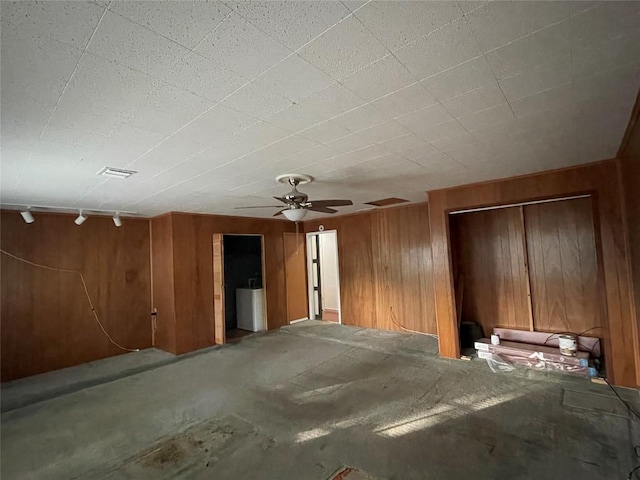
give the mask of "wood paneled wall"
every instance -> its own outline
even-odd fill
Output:
[[[531,326],[527,271],[525,267],[525,241],[521,207],[507,208],[452,215],[450,219],[456,288],[462,296],[462,320],[478,322],[483,328],[484,336],[489,336],[495,327],[511,328],[529,330]]]
[[[173,248],[173,225],[171,215],[164,215],[150,220],[151,250],[152,306],[157,311],[152,340],[154,346],[169,352],[176,352],[175,321],[175,302]]]
[[[330,217],[304,222],[306,232],[317,231],[320,225],[324,225],[325,230],[337,230],[342,322],[348,325],[391,330],[401,330],[392,319],[392,308],[395,315],[394,320],[405,328],[428,333],[435,333],[432,274],[427,204],[418,204],[336,217]]]
[[[629,252],[630,267],[634,286],[633,290],[636,319],[636,342],[637,350],[640,350],[640,192],[639,188],[640,184],[640,93],[639,93],[618,159],[618,168],[620,181],[623,188],[623,194],[622,201],[624,206]],[[640,367],[636,373],[637,382],[640,386]]]
[[[295,225],[289,221],[225,216],[172,213],[167,215],[170,219],[171,228],[165,230],[165,235],[171,235],[171,240],[159,238],[154,229],[152,240],[154,253],[158,245],[172,244],[173,275],[161,285],[161,279],[154,277],[154,299],[162,289],[173,289],[174,312],[162,312],[158,306],[158,331],[166,326],[163,322],[169,323],[169,335],[174,338],[165,344],[176,347],[170,352],[178,354],[193,351],[215,344],[213,313],[213,288],[212,238],[214,233],[231,234],[262,234],[264,238],[265,284],[268,328],[273,329],[287,324],[284,263],[283,233],[295,231]],[[165,217],[152,218],[152,229],[159,220]]]
[[[1,216],[1,249],[33,262],[59,268],[81,271],[101,322],[115,341],[128,348],[147,348],[151,346],[149,224],[147,220],[123,219],[122,227],[116,228],[109,217],[90,217],[81,227],[74,224],[74,216],[54,214],[34,214],[35,222],[27,225],[17,212],[2,211]],[[124,352],[111,344],[99,328],[91,312],[79,275],[42,269],[18,261],[3,254],[0,258],[1,286],[2,382],[120,354]]]
[[[428,210],[427,203],[402,207],[377,210],[372,213],[373,252],[377,303],[377,315],[376,328],[395,330],[399,328],[392,321],[390,307],[393,307],[394,319],[407,329],[430,333],[436,332],[433,292]]]
[[[592,207],[590,197],[524,206],[524,211],[534,323],[536,331],[551,332],[570,332],[581,333],[587,331],[587,335],[600,336],[603,331],[597,327],[603,325],[601,297],[598,289],[597,256],[592,216]]]
[[[460,355],[456,317],[449,224],[449,212],[464,209],[508,204],[528,201],[563,197],[588,193],[592,195],[597,248],[604,285],[600,289],[606,310],[607,327],[603,333],[609,380],[619,385],[636,386],[636,368],[640,368],[640,353],[637,349],[637,327],[632,308],[632,297],[625,234],[623,226],[616,162],[612,160],[566,169],[520,177],[429,192],[429,211],[435,292],[435,305],[441,355],[456,358]]]
[[[587,331],[587,335],[600,336],[604,325],[602,300],[598,287],[597,256],[590,198],[578,198],[530,205],[502,208],[451,215],[450,224],[453,257],[452,262],[457,294],[462,293],[462,319],[481,323],[486,337],[497,327],[552,332],[570,332],[581,333]]]
[[[372,229],[372,212],[335,217],[328,217],[304,222],[304,232],[318,231],[319,225],[324,225],[325,230],[337,230],[341,310],[342,322],[347,325],[375,328],[377,307],[374,280],[374,271],[371,233]]]

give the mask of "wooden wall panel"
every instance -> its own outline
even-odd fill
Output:
[[[324,225],[325,230],[337,230],[341,296],[342,322],[347,325],[394,330],[401,330],[391,319],[391,306],[399,324],[406,328],[427,333],[435,333],[435,326],[430,245],[427,204],[416,204],[336,217],[329,217],[305,222],[305,232],[318,231],[319,225]]]
[[[519,207],[506,208],[454,215],[450,217],[452,244],[458,276],[455,281],[458,288],[462,288],[462,320],[476,322],[482,325],[485,336],[491,335],[494,327],[499,327],[530,330],[529,302],[527,287],[527,273],[525,268],[524,231]]]
[[[152,307],[157,308],[157,313],[153,338],[153,346],[175,354],[177,352],[176,341],[175,306],[174,278],[173,273],[174,266],[173,257],[173,239],[172,216],[164,215],[150,220],[151,242],[151,265],[153,302]]]
[[[318,230],[319,225],[324,225],[325,230],[337,230],[340,285],[340,299],[342,323],[348,325],[376,328],[376,295],[371,234],[372,216],[371,212],[337,217],[325,217],[320,219],[304,222],[305,231],[309,232]]]
[[[636,386],[636,363],[640,363],[640,354],[637,350],[637,327],[632,308],[631,286],[626,241],[622,219],[622,213],[615,161],[607,161],[587,165],[526,176],[429,192],[430,220],[437,323],[438,327],[440,355],[456,358],[459,354],[449,232],[449,212],[453,210],[499,205],[552,198],[556,198],[589,193],[593,195],[596,241],[601,257],[603,284],[602,288],[606,299],[606,328],[603,334],[609,379],[619,385]]]
[[[618,158],[618,171],[623,194],[621,200],[625,212],[626,228],[629,250],[629,260],[633,284],[634,308],[636,319],[636,350],[640,352],[640,192],[639,187],[640,183],[640,93],[639,93]],[[637,368],[636,374],[637,384],[640,385],[640,368]]]
[[[287,311],[287,321],[289,322],[308,317],[308,300],[307,281],[306,250],[305,234],[303,233],[283,233],[285,264],[286,297]]]
[[[603,324],[601,317],[601,296],[598,289],[597,272],[597,256],[590,198],[583,198],[524,206],[524,210],[535,330],[547,332],[571,332],[580,333]],[[597,328],[587,334],[598,336],[603,332]]]
[[[0,243],[2,249],[33,262],[64,269],[79,270],[84,274],[96,311],[106,330],[119,343],[128,348],[147,348],[151,346],[149,224],[147,220],[123,219],[122,227],[116,228],[109,217],[91,217],[80,227],[73,223],[74,216],[51,214],[34,214],[36,223],[26,224],[17,212],[2,211],[1,216],[2,229]],[[18,261],[5,255],[0,255],[1,288],[2,382],[124,353],[109,342],[100,329],[91,313],[79,275],[41,269]]]
[[[289,221],[238,217],[176,213],[171,213],[173,236],[173,249],[175,304],[175,321],[176,353],[184,353],[213,345],[215,341],[213,313],[214,304],[213,289],[213,272],[212,237],[214,233],[229,234],[260,234],[264,236],[265,269],[265,286],[267,306],[267,323],[270,330],[287,324],[284,263],[283,233],[295,231],[295,225]]]
[[[373,212],[372,238],[374,261],[377,308],[376,328],[398,330],[398,324],[407,329],[431,333],[436,332],[431,269],[431,254],[428,219],[428,208],[426,204],[421,204],[389,209],[384,209]],[[390,306],[395,315],[392,322]]]

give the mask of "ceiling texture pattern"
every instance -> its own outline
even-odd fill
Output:
[[[233,210],[235,206],[264,205],[287,189],[273,180],[278,173],[299,172],[314,176],[317,180],[303,189],[312,198],[351,198],[356,205],[340,209],[343,213],[362,209],[362,203],[392,196],[423,202],[426,190],[568,166],[615,157],[640,85],[640,2],[535,2],[221,1],[95,1],[1,2],[1,199],[4,204],[45,205],[137,211],[145,215],[182,211],[269,217],[275,210]],[[139,171],[127,180],[109,179],[95,175],[105,165]]]

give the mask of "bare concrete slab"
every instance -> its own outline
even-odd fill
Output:
[[[71,367],[3,383],[0,388],[1,394],[1,411],[5,412],[87,388],[91,386],[101,384],[141,372],[173,361],[177,358],[170,353],[154,348],[136,351]]]
[[[594,402],[592,410],[563,405],[563,390],[613,397],[610,387],[592,384],[584,379],[536,372],[493,374],[485,363],[443,360],[425,350],[420,356],[412,335],[399,334],[387,335],[346,327],[308,324],[245,339],[239,344],[210,350],[159,367],[7,412],[2,415],[2,479],[188,479],[325,480],[346,465],[377,479],[511,479],[567,478],[594,479],[624,478],[637,461],[631,446],[640,442],[638,428],[630,418],[599,411],[603,404]],[[624,397],[638,404],[638,391],[623,390]]]

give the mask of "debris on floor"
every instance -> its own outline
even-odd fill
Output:
[[[529,331],[503,328],[493,328],[493,334],[498,336],[501,341],[503,340],[557,348],[559,347],[559,334],[551,334],[544,332]],[[577,335],[577,350],[590,353],[593,358],[601,357],[601,342],[599,337],[589,337]]]
[[[368,474],[356,468],[350,467],[343,467],[335,473],[330,476],[328,480],[377,480]]]
[[[493,360],[496,355],[502,360],[515,365],[520,365],[539,370],[550,370],[590,377],[597,376],[597,370],[590,365],[590,357],[587,352],[577,351],[573,357],[561,354],[558,348],[516,342],[502,341],[497,344],[492,344],[491,340],[485,338],[475,342],[475,347],[478,353],[478,357],[482,359]]]
[[[231,444],[256,435],[254,427],[245,421],[233,416],[226,416],[199,423],[176,435],[164,439],[160,441],[126,461],[115,470],[110,472],[106,478],[153,478],[158,480],[175,478],[179,474],[187,470],[195,472],[212,468],[222,455],[229,449]]]

